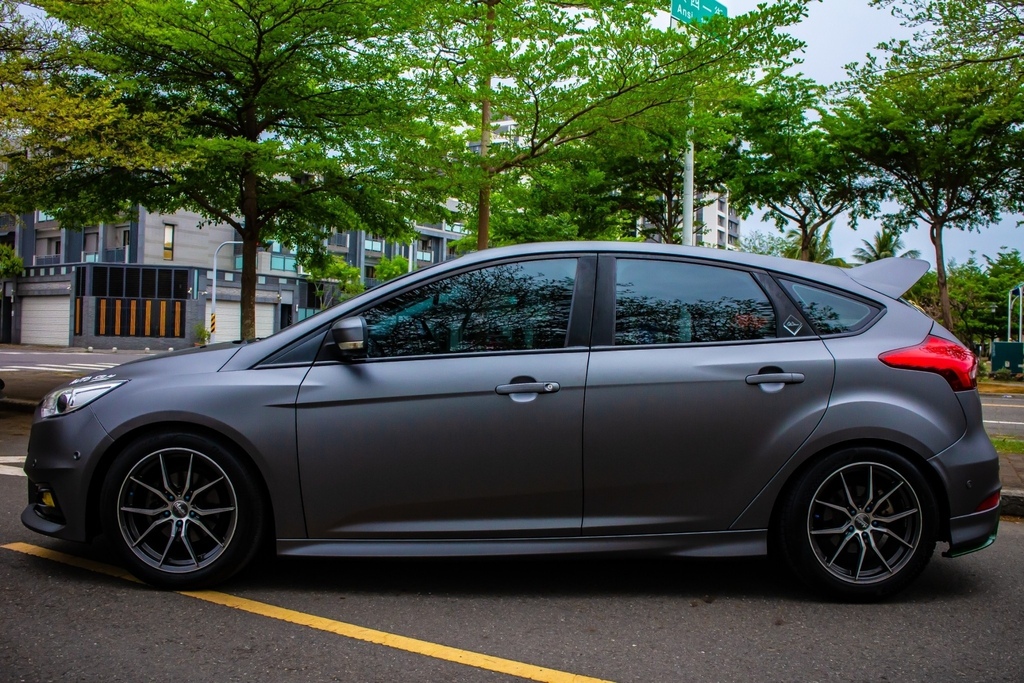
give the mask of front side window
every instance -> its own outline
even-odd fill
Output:
[[[768,298],[749,272],[713,266],[667,261],[618,259],[616,271],[615,345],[679,344],[740,341],[776,337],[776,315]]]
[[[395,297],[363,313],[368,325],[368,353],[371,358],[394,357],[419,355],[554,349],[565,347],[575,278],[576,259],[551,259],[499,265],[456,275],[423,286]]]

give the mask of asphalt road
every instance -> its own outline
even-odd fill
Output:
[[[986,394],[982,396],[983,416],[987,432],[992,435],[1012,436],[1018,438],[1024,438],[1024,395],[1010,395]]]
[[[55,541],[27,531],[18,519],[25,503],[25,482],[16,462],[30,416],[0,412],[0,681],[411,681],[497,681],[522,679],[496,668],[547,681],[603,679],[618,681],[1024,681],[1024,523],[1004,518],[996,545],[982,552],[950,561],[937,555],[920,580],[896,599],[882,605],[851,605],[821,602],[768,561],[368,561],[265,558],[216,592],[195,597],[159,591],[99,572],[65,564],[69,556],[114,565],[102,541],[89,546]],[[1024,399],[986,395],[985,416],[990,433],[1002,433],[1002,422],[1024,422]],[[63,378],[37,370],[20,377],[40,385]],[[365,641],[388,641],[396,648]]]
[[[895,600],[877,606],[819,602],[766,561],[380,561],[264,559],[219,591],[255,603],[458,649],[470,661],[481,654],[546,668],[551,682],[559,672],[616,681],[1024,681],[1024,596],[1019,575],[1024,564],[1024,524],[1005,519],[996,545],[985,551],[951,561],[937,556],[916,585]],[[135,583],[0,547],[0,681],[175,681],[504,681],[517,677],[280,621],[274,608],[267,617],[175,593],[157,591]],[[24,495],[24,478],[0,475],[0,546],[20,542],[106,563],[113,562],[102,544],[83,546],[42,538],[23,528],[18,520]]]

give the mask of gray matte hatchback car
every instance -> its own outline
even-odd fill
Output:
[[[283,555],[355,557],[646,555],[729,557],[778,554],[810,587],[845,599],[873,599],[899,592],[922,571],[940,540],[952,557],[986,547],[996,538],[1000,491],[997,456],[983,429],[974,355],[943,328],[899,298],[929,267],[922,260],[890,259],[850,269],[706,249],[618,243],[558,243],[489,250],[406,275],[260,341],[220,344],[127,363],[106,374],[80,378],[48,395],[37,410],[28,453],[29,501],[22,522],[39,533],[82,542],[103,532],[132,573],[155,586],[189,589],[222,581],[243,568],[266,540]]]

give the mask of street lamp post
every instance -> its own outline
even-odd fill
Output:
[[[242,244],[242,241],[225,241],[218,246],[215,250],[213,262],[213,277],[211,301],[210,345],[216,342],[216,312],[217,290],[217,260],[220,249],[229,244]]]

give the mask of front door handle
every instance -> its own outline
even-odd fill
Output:
[[[559,384],[555,382],[524,382],[510,384],[500,385],[495,388],[496,393],[500,395],[521,394],[549,394],[558,392],[560,388]]]
[[[805,381],[805,375],[801,373],[778,372],[776,373],[766,373],[749,375],[744,379],[748,385],[772,384],[797,384]]]

